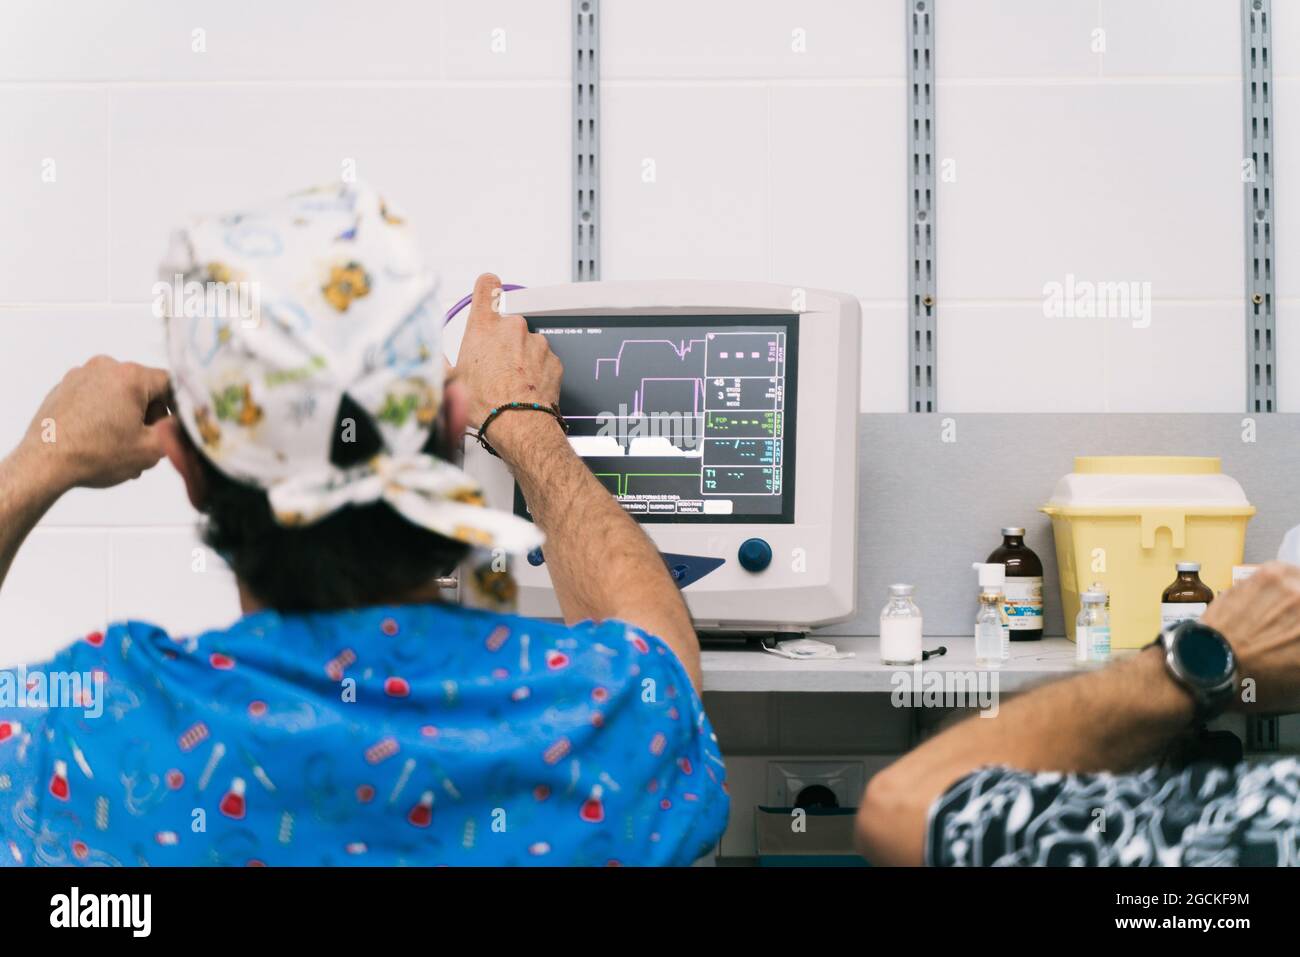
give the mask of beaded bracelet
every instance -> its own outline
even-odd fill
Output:
[[[543,412],[554,417],[567,436],[569,432],[569,424],[559,411],[558,405],[554,404],[545,405],[535,402],[510,402],[491,409],[479,428],[475,437],[479,444],[488,452],[494,456],[500,457],[498,452],[490,445],[485,436],[489,425],[503,412],[512,410],[535,411]]]

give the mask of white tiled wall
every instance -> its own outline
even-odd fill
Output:
[[[137,0],[132,3],[14,1],[7,4],[0,39],[0,216],[0,364],[0,447],[7,451],[22,433],[41,398],[67,368],[101,352],[157,365],[163,363],[161,331],[148,306],[167,232],[190,212],[223,210],[340,176],[345,162],[376,184],[413,220],[451,295],[458,297],[485,268],[527,285],[567,280],[570,221],[569,0],[513,0],[476,3],[381,0],[372,3]],[[137,481],[106,492],[74,491],[53,509],[22,550],[0,597],[0,664],[39,659],[109,620],[145,617],[182,632],[226,624],[239,613],[229,570],[195,540],[195,516],[176,477],[165,462]]]
[[[0,43],[0,262],[0,446],[14,442],[42,393],[66,367],[100,351],[158,363],[160,340],[146,303],[168,229],[189,211],[218,210],[337,176],[347,161],[409,212],[455,296],[484,268],[524,285],[568,280],[570,237],[570,0],[322,0],[134,0],[8,0]],[[1244,401],[1239,0],[928,0],[937,13],[938,151],[955,176],[938,184],[939,400],[950,411],[1035,411],[1237,411]],[[837,288],[858,296],[864,308],[862,409],[890,413],[906,408],[905,0],[603,0],[602,249],[605,278],[714,276]],[[226,620],[236,608],[229,578],[191,570],[193,513],[166,465],[121,490],[69,495],[36,533],[0,597],[0,657],[31,657],[112,616],[149,615],[180,629]],[[1274,0],[1280,346],[1282,410],[1300,412],[1300,159],[1300,0]],[[1151,283],[1151,320],[1046,318],[1042,287],[1071,275],[1082,281]]]
[[[58,89],[42,86],[0,87],[0,127],[6,131],[0,153],[0,176],[5,184],[0,193],[0,219],[9,227],[0,232],[0,255],[5,265],[0,272],[0,298],[7,302],[105,302],[109,276],[109,168],[108,91],[94,88]],[[42,183],[43,174],[56,178],[54,183]]]
[[[904,85],[904,5],[893,0],[705,0],[665,0],[654,5],[631,0],[603,0],[602,8],[602,167],[603,277],[613,279],[651,276],[714,277],[782,282],[847,291],[859,297],[864,311],[862,408],[866,411],[906,410],[906,105]]]
[[[938,184],[940,404],[950,411],[1025,411],[1028,393],[1034,411],[1155,412],[1237,411],[1245,404],[1244,277],[1240,4],[1229,0],[967,0],[940,5],[936,32],[938,89],[937,147],[954,175]],[[1044,286],[1077,282],[1137,284],[1151,296],[1149,316],[1060,319],[1044,315]],[[1300,107],[1279,97],[1277,128]]]

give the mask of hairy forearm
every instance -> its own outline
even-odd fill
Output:
[[[1162,752],[1172,739],[1189,725],[1192,714],[1192,698],[1169,679],[1159,655],[1153,650],[1116,663],[1110,668],[1047,685],[1004,703],[996,717],[967,720],[939,735],[912,755],[922,767],[929,765],[937,775],[946,775],[950,767],[959,774],[984,764],[1003,763],[1029,770],[1091,771],[1128,769]]]
[[[64,490],[62,485],[57,481],[44,450],[23,443],[0,462],[0,588],[23,541]]]
[[[504,419],[493,425],[495,442],[519,483],[534,519],[546,534],[546,564],[566,620],[619,618],[660,637],[671,646],[699,687],[699,645],[686,608],[653,543],[582,462],[554,423],[517,414],[507,428],[495,432]]]
[[[877,863],[920,864],[929,806],[949,787],[966,774],[984,765],[1005,765],[1030,771],[1047,770],[1067,772],[1124,771],[1158,758],[1189,725],[1193,712],[1192,699],[1169,679],[1159,655],[1149,650],[1101,671],[1041,687],[1003,704],[995,718],[973,717],[944,732],[905,755],[873,779],[859,811],[857,826],[861,850]]]

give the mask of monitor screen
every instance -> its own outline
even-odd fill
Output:
[[[544,334],[565,368],[560,407],[570,425],[570,443],[623,507],[641,522],[790,522],[794,520],[794,443],[798,328],[796,315],[647,317],[643,316],[528,318],[530,330]],[[516,512],[527,515],[522,496],[516,488]]]

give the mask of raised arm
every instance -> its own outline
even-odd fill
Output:
[[[172,423],[153,423],[166,415],[167,372],[100,356],[68,372],[60,383],[47,395],[19,445],[0,464],[0,587],[25,537],[60,496],[75,486],[106,488],[134,478],[158,462],[163,454],[160,431]]]
[[[533,517],[546,534],[545,560],[566,621],[619,619],[662,638],[680,658],[698,691],[701,686],[698,640],[683,601],[652,541],[581,462],[553,417],[537,412],[506,412],[493,421],[486,436],[518,480]],[[558,400],[562,366],[541,335],[530,333],[522,316],[502,316],[495,310],[500,284],[495,276],[484,275],[478,280],[456,371],[468,394],[470,424],[479,425],[492,407],[512,401],[551,403]]]
[[[1127,771],[1156,759],[1192,722],[1192,698],[1167,675],[1160,653],[1152,648],[1099,671],[1042,687],[1003,704],[995,718],[970,718],[911,751],[872,778],[860,806],[856,828],[859,850],[876,864],[921,864],[929,809],[948,788],[971,771],[986,765],[1004,765],[1022,770],[1072,772]],[[1238,698],[1234,707],[1282,713],[1300,709],[1300,568],[1274,563],[1263,567],[1253,578],[1217,599],[1202,620],[1227,636],[1238,659],[1238,680],[1251,682],[1251,702]]]
[[[27,536],[62,493],[48,472],[48,463],[41,461],[25,443],[21,443],[10,455],[0,462],[0,588],[20,547]]]

